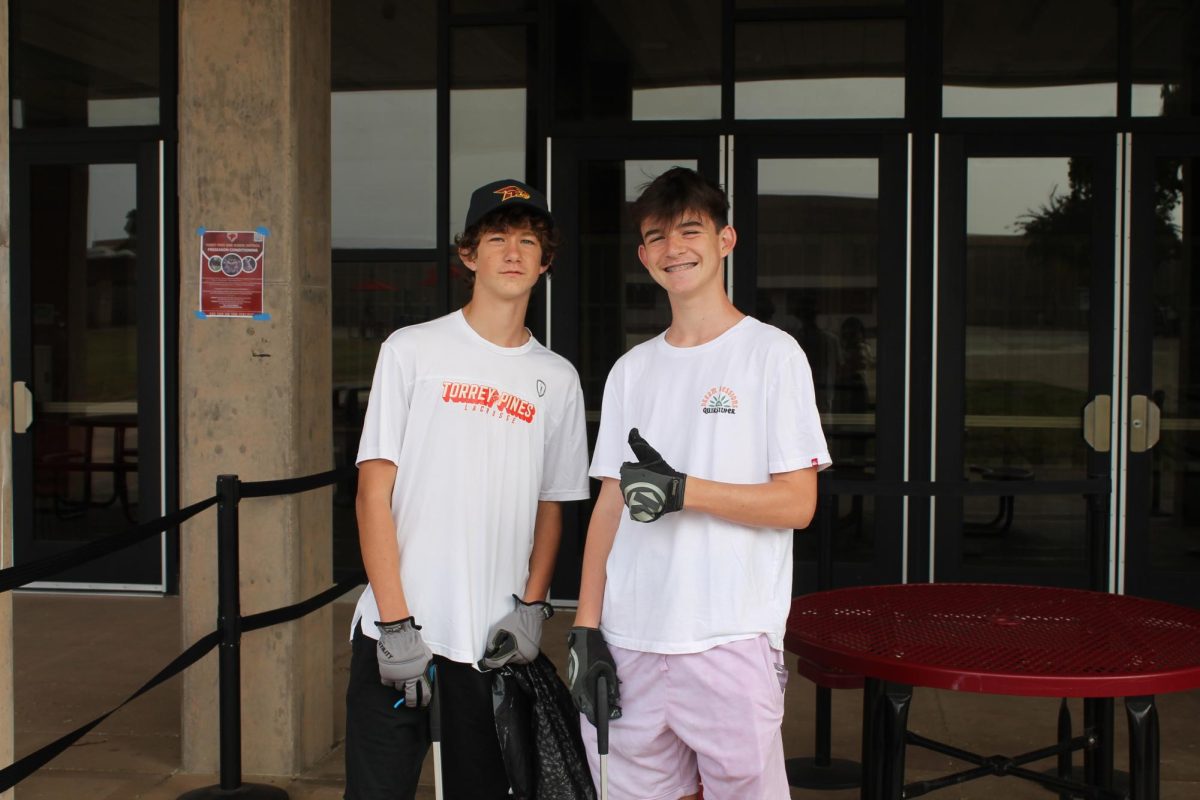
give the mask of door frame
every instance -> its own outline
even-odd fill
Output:
[[[752,314],[757,285],[758,197],[758,160],[763,159],[874,159],[878,161],[879,262],[876,271],[880,299],[876,359],[877,402],[875,411],[876,467],[873,483],[897,483],[905,479],[908,438],[907,388],[911,306],[908,279],[911,272],[908,243],[909,174],[912,169],[905,134],[879,134],[739,136],[736,141],[734,172],[735,225],[739,233],[738,264],[733,280],[733,299],[743,313]],[[796,560],[793,591],[797,594],[819,588],[899,582],[904,581],[908,533],[907,498],[894,493],[874,495],[876,524],[874,559],[866,563],[833,561],[828,587],[819,586],[818,564],[810,560]],[[817,526],[825,522],[820,514],[804,535],[817,535]],[[820,475],[823,484],[836,477],[836,462],[833,471]],[[836,491],[828,497],[844,496],[851,502],[859,495]],[[878,402],[878,398],[905,398],[904,402]],[[891,531],[899,531],[901,536],[887,535]]]
[[[935,287],[936,360],[932,367],[936,390],[932,414],[936,481],[955,485],[964,480],[965,374],[966,222],[968,159],[976,157],[1051,157],[1092,156],[1097,166],[1094,185],[1092,291],[1089,297],[1089,326],[1088,399],[1104,393],[1117,398],[1118,376],[1114,360],[1119,352],[1114,333],[1119,298],[1120,264],[1114,237],[1118,220],[1118,138],[1108,133],[971,134],[941,134],[937,180]],[[1108,590],[1112,574],[1113,496],[1111,489],[1099,507],[1092,506],[1085,519],[1088,552],[1076,569],[963,565],[963,508],[960,496],[936,496],[930,524],[933,580],[1020,583]],[[1089,447],[1086,476],[1078,480],[1080,494],[1087,494],[1090,477],[1107,478],[1115,484],[1112,453],[1097,453]],[[1115,416],[1109,424],[1115,434]]]
[[[10,155],[12,264],[10,293],[12,380],[33,385],[30,240],[30,169],[39,165],[133,164],[136,170],[137,238],[135,303],[139,322],[136,333],[138,425],[138,522],[150,521],[166,513],[169,491],[166,468],[175,448],[169,452],[165,424],[171,417],[165,380],[174,374],[165,357],[165,345],[176,337],[167,334],[167,326],[174,324],[175,315],[167,313],[167,293],[176,284],[165,275],[164,156],[162,141],[108,141],[39,143],[13,142]],[[169,546],[174,547],[167,533],[64,572],[51,580],[32,583],[29,588],[162,592],[169,588]],[[77,548],[81,540],[50,542],[33,540],[33,443],[31,435],[12,434],[14,559],[18,564]]]
[[[1154,260],[1155,162],[1162,157],[1178,156],[1200,162],[1200,147],[1195,136],[1173,134],[1126,134],[1128,197],[1124,244],[1128,253],[1128,296],[1125,389],[1122,394],[1120,430],[1129,431],[1129,398],[1135,395],[1153,396],[1154,284],[1155,264]],[[1117,547],[1119,568],[1117,591],[1193,606],[1200,602],[1196,587],[1196,569],[1154,567],[1150,557],[1151,517],[1150,499],[1155,447],[1143,453],[1129,452],[1127,434],[1122,437],[1121,463],[1122,517]]]

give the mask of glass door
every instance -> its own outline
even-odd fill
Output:
[[[844,136],[836,137],[738,138],[735,150],[735,223],[740,239],[734,255],[734,301],[743,311],[793,334],[810,361],[818,406],[834,465],[820,476],[825,488],[833,483],[850,488],[822,494],[817,520],[796,539],[796,594],[818,589],[819,525],[832,525],[829,586],[899,582],[905,529],[900,496],[878,497],[854,492],[854,482],[899,481],[903,478],[905,405],[905,350],[907,342],[905,231],[905,139],[899,136]]]
[[[672,166],[686,166],[720,182],[718,137],[657,139],[553,140],[551,208],[564,235],[564,244],[559,250],[548,287],[550,302],[549,347],[569,359],[578,369],[585,397],[589,451],[594,447],[605,380],[613,364],[628,349],[661,333],[671,322],[667,295],[654,283],[636,257],[640,238],[630,222],[629,207],[645,185]],[[564,533],[551,593],[556,600],[577,598],[585,532],[592,503],[579,503],[575,515],[569,507],[564,515]]]
[[[12,358],[13,372],[14,554],[17,565],[76,547],[162,515],[162,438],[159,159],[158,143],[109,143],[93,145],[14,146],[12,153]],[[45,587],[164,590],[164,535],[82,566],[40,584]]]
[[[1102,136],[944,136],[941,142],[938,208],[936,406],[934,413],[936,478],[949,484],[965,480],[986,495],[937,498],[932,529],[935,579],[1001,582],[1108,588],[1110,447],[1114,384],[1114,288],[1118,274],[1115,247],[1117,138]]]
[[[1132,177],[1129,195],[1130,245],[1128,382],[1125,394],[1125,508],[1122,547],[1124,558],[1124,590],[1132,594],[1200,606],[1196,582],[1200,572],[1200,346],[1200,264],[1200,146],[1195,138],[1140,135],[1132,136]]]

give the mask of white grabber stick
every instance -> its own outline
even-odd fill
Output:
[[[429,680],[431,687],[432,695],[429,707],[430,721],[430,736],[432,744],[433,754],[435,793],[436,800],[443,800],[441,746],[440,686],[437,680],[437,665],[429,665]]]
[[[600,767],[600,800],[608,800],[608,765],[609,739],[609,705],[607,691],[607,678],[601,675],[597,680],[597,693],[595,705],[597,722],[597,745]]]

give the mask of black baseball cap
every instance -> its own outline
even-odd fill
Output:
[[[499,208],[518,205],[523,206],[543,215],[553,224],[554,221],[543,193],[523,182],[512,179],[502,179],[487,184],[477,189],[472,193],[464,230],[468,229],[480,221],[486,215]]]

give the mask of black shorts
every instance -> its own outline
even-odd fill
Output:
[[[428,709],[415,710],[395,705],[402,693],[380,682],[376,653],[376,641],[355,629],[347,697],[346,764],[346,800],[411,800],[415,794],[423,761],[430,746]],[[444,796],[448,800],[491,800],[509,797],[509,786],[496,734],[491,694],[491,676],[477,671],[472,666],[436,656],[442,721],[442,769]]]

